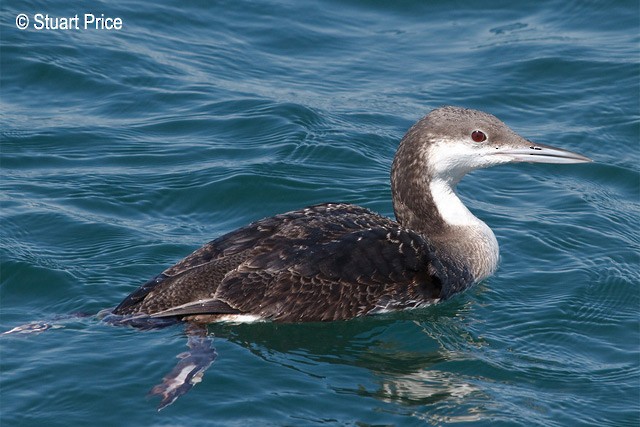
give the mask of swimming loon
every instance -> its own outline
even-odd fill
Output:
[[[498,243],[491,229],[467,209],[455,192],[456,186],[466,173],[476,169],[513,162],[568,163],[590,162],[588,158],[572,152],[531,142],[518,135],[496,117],[480,111],[448,106],[433,110],[411,127],[401,141],[392,165],[391,184],[396,221],[355,205],[326,203],[263,219],[213,240],[131,293],[112,312],[117,315],[142,315],[154,318],[172,318],[199,323],[242,318],[295,322],[340,320],[392,310],[421,307],[447,298],[490,276],[496,269],[499,256]]]

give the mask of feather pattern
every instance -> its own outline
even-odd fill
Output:
[[[114,310],[115,314],[144,313],[158,317],[171,316],[215,321],[216,316],[228,314],[254,314],[262,318],[281,321],[323,321],[343,319],[388,310],[417,307],[448,297],[454,291],[472,280],[465,266],[439,261],[435,248],[420,235],[404,228],[395,221],[354,205],[329,203],[314,206],[264,219],[215,239],[145,284],[127,298]]]

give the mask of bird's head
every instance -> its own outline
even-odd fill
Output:
[[[560,163],[560,164],[590,162],[590,159],[574,152],[532,142],[522,137],[493,115],[475,110],[447,106],[435,109],[413,126],[403,138],[403,142],[413,145],[412,150],[417,150],[417,156],[427,163],[431,179],[443,179],[454,187],[464,175],[473,170],[513,162]]]

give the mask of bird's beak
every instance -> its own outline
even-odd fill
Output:
[[[592,162],[592,160],[584,156],[567,150],[545,145],[532,143],[527,141],[527,146],[512,148],[498,149],[492,153],[502,155],[512,158],[511,159],[515,162],[550,163],[559,164],[581,163]]]

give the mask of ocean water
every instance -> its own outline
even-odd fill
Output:
[[[5,1],[0,22],[0,234],[0,332],[31,321],[54,321],[55,327],[38,335],[0,336],[0,425],[5,426],[247,426],[387,426],[450,425],[629,426],[640,425],[640,7],[637,1],[474,2],[470,1],[184,1]],[[108,325],[93,317],[64,318],[71,313],[93,314],[118,304],[130,291],[214,237],[263,217],[325,201],[351,202],[392,217],[389,171],[396,145],[407,129],[428,111],[445,103],[490,111],[526,138],[583,153],[595,161],[584,165],[510,165],[471,173],[458,188],[470,209],[493,228],[501,247],[501,265],[493,277],[448,301],[422,310],[331,323],[210,325],[218,357],[199,384],[169,407],[157,413],[157,400],[145,396],[177,362],[176,356],[187,349],[182,326],[150,331]],[[84,14],[122,19],[122,29],[84,28]],[[38,29],[48,17],[78,17],[78,30]]]

